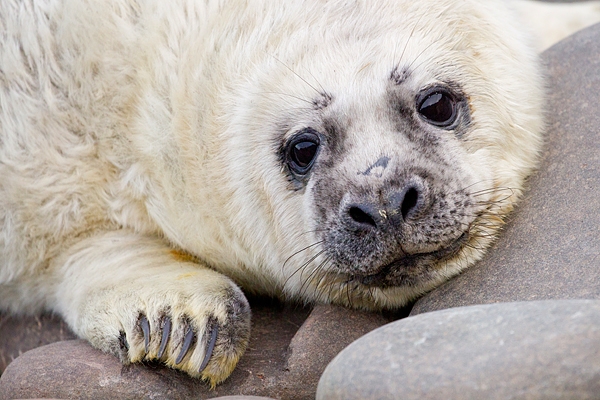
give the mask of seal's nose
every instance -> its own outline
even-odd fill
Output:
[[[350,223],[354,225],[355,228],[361,229],[365,229],[376,228],[381,225],[380,216],[378,215],[378,211],[372,204],[368,203],[363,203],[361,204],[351,204],[348,209],[347,212],[350,218]]]
[[[345,219],[349,227],[353,230],[367,230],[382,229],[388,225],[397,227],[406,222],[417,217],[422,210],[427,207],[426,195],[427,189],[422,179],[412,179],[399,190],[395,190],[391,192],[381,200],[375,201],[365,201],[364,197],[361,201],[348,202],[344,209]]]
[[[399,212],[403,221],[406,221],[417,214],[418,214],[419,210],[425,206],[424,191],[423,185],[419,182],[409,182],[401,191],[392,193],[390,197],[390,202],[389,207],[396,212],[391,214],[394,215]]]

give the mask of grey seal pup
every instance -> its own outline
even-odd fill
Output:
[[[493,0],[326,0],[247,1],[149,0],[4,0],[0,13],[0,309],[13,313],[57,312],[81,338],[127,363],[155,359],[214,385],[226,379],[247,347],[251,311],[242,290],[308,302],[326,302],[373,310],[399,307],[480,260],[521,194],[525,178],[534,170],[542,142],[544,90],[535,47],[507,1]]]

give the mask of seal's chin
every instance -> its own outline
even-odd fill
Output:
[[[365,286],[383,288],[394,286],[415,285],[420,277],[425,277],[433,270],[435,265],[450,259],[457,255],[467,243],[469,238],[468,232],[464,232],[462,235],[448,245],[435,251],[422,253],[409,254],[397,259],[390,263],[379,268],[377,273],[365,275],[355,274],[350,277],[350,281],[354,281]]]

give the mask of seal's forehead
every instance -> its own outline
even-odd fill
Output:
[[[481,79],[481,75],[494,76],[497,71],[487,72],[487,68],[493,69],[495,64],[502,58],[512,57],[498,31],[478,8],[477,2],[467,0],[461,1],[436,0],[436,1],[403,2],[400,9],[399,3],[389,2],[376,6],[364,1],[351,2],[362,12],[346,16],[343,23],[338,21],[335,26],[318,24],[310,29],[315,31],[305,39],[311,41],[288,47],[292,52],[298,49],[304,53],[298,60],[298,65],[291,68],[306,71],[312,75],[329,91],[349,87],[356,91],[361,82],[368,82],[372,87],[388,77],[395,67],[400,74],[394,77],[402,79],[401,73],[406,70],[414,72],[412,76],[422,86],[434,80],[455,81],[474,78]],[[317,33],[323,36],[318,40],[313,40]]]
[[[422,44],[423,38],[415,38],[413,42],[402,47],[394,46],[389,43],[374,43],[367,51],[362,44],[350,43],[331,49],[317,49],[308,57],[292,67],[294,71],[286,71],[288,76],[287,81],[294,81],[296,87],[303,96],[310,96],[314,109],[324,109],[335,104],[346,109],[347,103],[362,99],[359,104],[374,104],[392,90],[396,92],[400,90],[411,97],[425,87],[438,83],[452,85],[456,82],[482,78],[469,66],[469,57],[459,52],[443,48],[439,43],[428,41]],[[294,75],[301,75],[301,79]]]

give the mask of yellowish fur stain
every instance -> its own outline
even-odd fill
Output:
[[[186,252],[176,249],[171,249],[169,252],[172,257],[177,261],[182,262],[190,262],[197,263],[198,259],[194,256]]]

